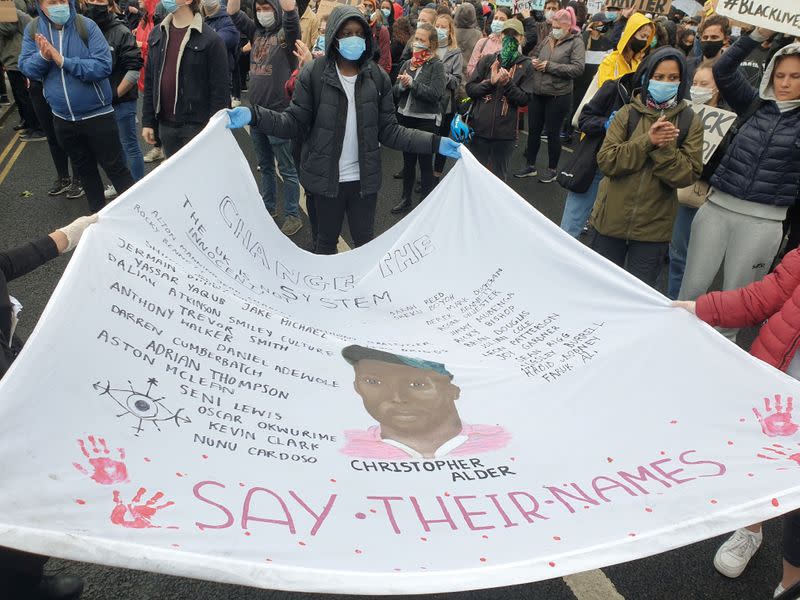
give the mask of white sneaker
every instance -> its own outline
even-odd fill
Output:
[[[773,598],[776,598],[785,592],[785,590],[782,585],[783,584],[778,584],[778,585],[774,592]]]
[[[109,184],[110,185],[107,185],[104,191],[104,196],[106,200],[109,200],[117,196],[117,193],[115,188],[113,185]]]
[[[154,146],[150,151],[145,154],[143,159],[145,163],[150,163],[159,161],[164,160],[165,156],[162,148]]]
[[[735,578],[741,575],[749,562],[761,545],[763,537],[762,533],[755,533],[743,528],[737,530],[719,549],[714,558],[714,567],[722,574],[730,578]]]
[[[232,97],[231,100],[231,107],[234,108],[241,106],[241,100],[238,98]]]

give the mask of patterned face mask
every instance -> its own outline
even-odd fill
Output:
[[[500,53],[500,62],[503,68],[507,69],[513,66],[519,56],[519,44],[517,39],[512,35],[508,35],[504,37]]]

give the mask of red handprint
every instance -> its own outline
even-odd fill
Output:
[[[113,524],[128,528],[142,529],[145,528],[160,528],[160,526],[151,524],[151,520],[157,511],[174,505],[174,502],[170,501],[160,505],[155,504],[165,496],[162,492],[156,492],[150,499],[143,503],[141,503],[143,497],[146,492],[146,488],[140,488],[130,504],[123,503],[118,490],[114,490],[113,494],[113,498],[115,505],[109,518]]]
[[[754,415],[756,416],[764,434],[770,437],[789,436],[795,434],[799,428],[798,425],[792,422],[791,414],[793,409],[793,397],[787,397],[786,409],[784,412],[781,395],[777,394],[774,397],[775,402],[774,413],[771,404],[770,398],[764,398],[765,410],[768,415],[763,417],[757,408],[753,408]]]
[[[78,439],[78,444],[83,454],[87,458],[92,471],[91,475],[86,467],[77,462],[73,463],[74,467],[85,475],[90,475],[91,479],[100,484],[107,485],[118,483],[125,483],[129,481],[126,466],[124,462],[125,452],[123,448],[118,448],[119,460],[111,459],[111,453],[104,438],[96,438],[90,435],[87,439],[91,445],[91,452],[96,455],[92,457],[83,439]]]
[[[790,453],[793,451],[780,444],[776,443],[769,447],[762,447],[763,452],[757,454],[757,457],[768,460],[784,460],[793,462],[800,467],[800,452]]]

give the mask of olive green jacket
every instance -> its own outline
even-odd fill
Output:
[[[700,178],[703,165],[703,126],[699,117],[695,115],[687,135],[680,147],[673,143],[661,148],[652,145],[648,134],[651,127],[661,115],[661,111],[646,107],[638,96],[617,112],[611,123],[597,158],[599,168],[605,176],[601,182],[592,214],[592,224],[600,234],[633,241],[658,242],[670,242],[677,208],[677,189],[691,185]],[[679,112],[692,109],[684,100],[673,108],[664,111],[665,118],[677,126]],[[629,139],[627,135],[630,111],[638,111],[642,117]]]

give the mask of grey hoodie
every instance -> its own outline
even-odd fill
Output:
[[[760,84],[759,95],[763,100],[774,101],[777,105],[781,113],[790,111],[800,107],[800,99],[788,101],[778,101],[776,97],[772,79],[774,69],[777,61],[780,57],[794,55],[800,55],[800,43],[794,43],[780,49],[774,56],[766,68]]]

